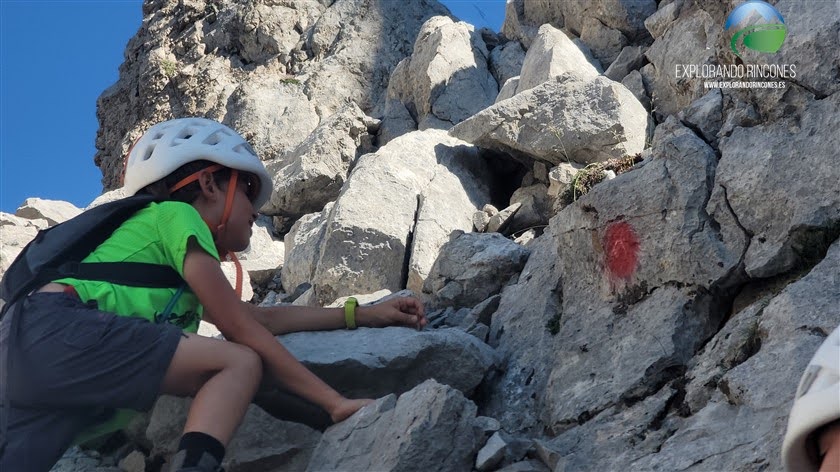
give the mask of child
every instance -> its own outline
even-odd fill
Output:
[[[249,144],[232,129],[206,118],[182,118],[160,123],[147,130],[131,150],[126,163],[125,193],[147,193],[168,196],[168,201],[150,204],[123,223],[85,262],[144,262],[170,265],[183,277],[189,289],[131,287],[98,281],[59,279],[42,287],[27,298],[12,330],[6,318],[0,330],[0,343],[8,343],[9,336],[16,336],[9,355],[8,392],[10,403],[6,448],[0,455],[1,471],[48,471],[82,430],[102,422],[115,409],[148,410],[160,394],[194,396],[179,447],[169,466],[172,471],[219,471],[225,448],[239,424],[265,372],[287,390],[323,408],[335,423],[348,417],[372,400],[345,398],[305,368],[273,336],[277,334],[307,330],[319,330],[400,324],[422,328],[426,323],[421,302],[412,298],[396,298],[373,306],[336,308],[286,307],[260,308],[240,301],[220,269],[220,256],[247,248],[258,209],[269,199],[273,182]],[[194,335],[201,316],[216,325],[228,341]]]

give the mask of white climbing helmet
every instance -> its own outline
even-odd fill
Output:
[[[260,190],[254,202],[254,208],[258,209],[269,199],[272,189],[272,181],[262,162],[248,142],[232,129],[218,122],[204,118],[180,118],[159,123],[151,127],[133,146],[127,158],[124,181],[124,190],[127,195],[133,195],[144,187],[165,177],[186,163],[198,160],[207,160],[236,170],[248,172],[258,176],[260,180]]]
[[[789,418],[787,431],[783,441],[782,456],[786,469],[792,471],[818,471],[820,464],[815,442],[808,436],[822,426],[840,418],[840,326],[838,326],[822,344],[808,365],[800,381]]]

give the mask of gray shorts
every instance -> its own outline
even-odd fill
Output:
[[[10,405],[6,448],[0,456],[0,471],[48,471],[80,431],[107,418],[106,410],[122,408],[144,411],[150,409],[160,393],[162,382],[182,335],[178,327],[167,324],[154,324],[139,318],[125,317],[97,310],[95,304],[85,304],[76,297],[63,293],[37,293],[27,298],[9,333],[11,315],[4,318],[0,330],[0,349],[6,349],[10,346],[6,389]]]

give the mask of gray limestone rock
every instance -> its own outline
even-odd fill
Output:
[[[330,428],[324,433],[306,470],[313,472],[327,470],[362,470],[391,471],[469,470],[473,464],[475,452],[479,445],[474,424],[477,407],[459,392],[430,379],[397,399],[392,395],[378,400],[343,422]]]
[[[461,22],[455,23],[449,17],[437,16],[426,21],[418,34],[412,55],[403,62],[400,71],[392,75],[387,92],[388,102],[399,101],[410,111],[419,128],[424,129],[431,127],[447,129],[493,103],[499,87],[487,67],[489,53],[481,36],[471,25]],[[390,119],[387,114],[383,121]]]
[[[443,246],[423,287],[423,292],[431,295],[430,303],[437,307],[455,306],[471,307],[499,292],[504,284],[522,270],[528,258],[529,251],[497,233],[464,233],[457,236]]]
[[[591,79],[597,77],[603,70],[575,44],[566,34],[548,24],[547,24],[540,27],[538,36],[532,45],[528,49],[521,69],[519,85],[517,89],[517,94],[533,88],[543,83],[563,76],[572,75],[581,79]]]
[[[824,247],[840,222],[840,194],[836,191],[840,170],[832,159],[840,145],[837,129],[840,124],[840,95],[835,94],[823,100],[813,101],[800,118],[747,128],[736,128],[730,136],[720,141],[721,158],[715,183],[715,193],[710,204],[730,208],[737,219],[737,225],[751,236],[745,259],[746,272],[753,277],[768,277],[789,270],[802,261],[812,259],[820,246]]]
[[[504,85],[509,79],[520,75],[526,53],[519,41],[509,41],[497,47],[490,52],[489,61],[490,70],[500,87]]]
[[[454,127],[450,134],[481,147],[535,158],[554,164],[571,161],[585,164],[639,153],[644,149],[648,131],[649,117],[644,108],[626,87],[602,76],[586,81],[568,75],[542,84],[492,106]]]
[[[619,30],[607,27],[599,20],[595,18],[588,18],[583,24],[583,28],[580,35],[580,40],[584,42],[590,49],[593,55],[600,63],[604,68],[608,68],[618,57],[624,47],[628,45],[629,41]]]
[[[723,117],[723,99],[720,89],[713,89],[700,98],[696,100],[685,110],[680,112],[679,116],[682,122],[691,128],[697,131],[702,138],[708,143],[713,144],[717,144],[717,135],[721,128]]]
[[[83,211],[69,202],[36,198],[27,198],[21,206],[16,210],[15,215],[19,217],[31,220],[44,219],[51,226],[68,220],[80,214]]]
[[[431,378],[468,394],[479,385],[485,374],[495,363],[495,354],[490,347],[459,329],[446,329],[418,331],[409,328],[389,327],[385,328],[360,328],[354,331],[343,330],[324,332],[303,332],[284,335],[277,338],[298,360],[340,392],[352,398],[374,398],[392,393],[406,392],[426,380]]]
[[[343,295],[371,292],[385,288],[394,291],[401,290],[405,279],[409,280],[409,287],[417,291],[437,256],[438,251],[454,230],[471,231],[473,213],[490,200],[482,177],[484,170],[476,148],[436,130],[408,133],[396,139],[376,152],[361,157],[329,215],[312,280],[319,302],[329,302]]]
[[[619,82],[631,72],[640,69],[645,63],[644,48],[640,46],[627,46],[623,48],[615,59],[609,66],[605,72],[604,75],[611,79]]]
[[[324,120],[285,158],[267,166],[269,172],[273,177],[274,188],[270,200],[262,209],[265,214],[272,215],[280,214],[289,217],[296,218],[308,213],[318,212],[329,202],[336,199],[345,180],[349,169],[356,157],[358,148],[367,132],[367,119],[364,114],[356,105],[351,103],[337,111],[334,115]]]

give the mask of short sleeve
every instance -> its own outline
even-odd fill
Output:
[[[162,202],[159,206],[159,211],[157,221],[158,232],[161,246],[168,263],[183,277],[183,266],[190,237],[195,239],[200,247],[216,259],[220,260],[211,232],[196,209],[187,203],[170,201],[172,202]]]

